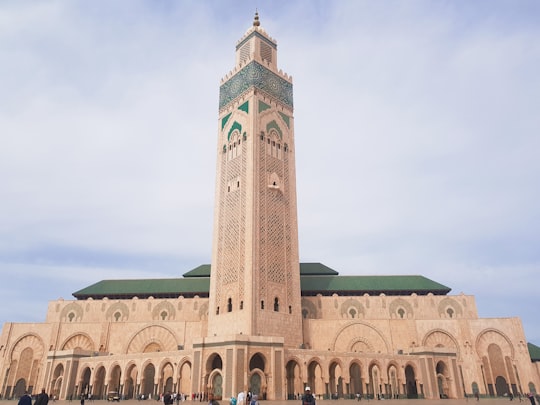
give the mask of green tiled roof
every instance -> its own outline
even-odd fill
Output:
[[[527,343],[528,348],[531,360],[534,362],[535,361],[540,361],[540,347],[535,345],[531,343]]]
[[[208,297],[210,278],[183,278],[161,279],[134,279],[112,280],[103,280],[72,294],[78,299],[86,299],[91,297],[95,299],[106,297],[110,299],[123,299],[137,297],[142,298],[146,298],[151,296],[157,298],[175,298],[181,295],[188,297],[192,297],[196,295],[203,297]]]
[[[332,275],[336,275],[340,274],[336,271],[320,263],[300,263],[300,272],[301,276],[308,275],[312,276],[315,275],[325,275],[327,276]]]
[[[199,266],[184,274],[183,273],[183,277],[189,278],[196,277],[210,277],[211,268],[211,264],[204,264]]]
[[[338,275],[339,273],[325,265],[320,263],[300,263],[300,272],[301,276],[306,275]],[[188,272],[183,274],[183,277],[189,278],[194,277],[210,277],[211,268],[210,264],[204,264],[195,268]]]
[[[409,295],[412,293],[423,295],[430,293],[437,295],[444,295],[450,292],[450,288],[419,275],[396,275],[392,276],[317,276],[301,277],[301,290],[303,296],[307,296],[319,294],[328,295],[335,293],[341,295],[362,295],[367,293],[371,295],[383,293],[387,295]]]
[[[320,263],[300,263],[301,281],[301,296],[328,295],[353,295],[357,296],[365,294],[376,295],[383,293],[387,295],[409,295],[413,293],[420,295],[431,293],[438,295],[444,295],[450,292],[450,288],[419,275],[389,276],[339,276],[336,271]],[[197,295],[201,297],[208,297],[210,281],[210,265],[204,264],[186,273],[183,278],[159,279],[141,279],[103,280],[72,294],[78,299],[85,299],[89,298],[100,299],[106,297],[110,299],[129,299],[134,297],[147,298],[151,296],[157,298],[175,298],[181,295],[185,297],[192,297]]]

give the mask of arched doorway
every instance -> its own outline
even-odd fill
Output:
[[[287,364],[286,369],[287,399],[291,400],[293,399],[297,399],[297,395],[301,395],[303,388],[301,374],[301,370],[299,364],[294,360],[290,360]]]
[[[104,399],[105,395],[105,368],[102,366],[97,369],[97,370],[95,374],[93,386],[92,391],[92,398],[99,399]]]
[[[405,366],[405,376],[406,382],[405,382],[407,398],[418,398],[418,393],[416,381],[414,368],[410,365]]]
[[[223,379],[220,371],[218,370],[213,371],[210,376],[209,383],[208,392],[214,393],[213,394],[216,399],[222,399],[223,395]]]
[[[509,391],[507,382],[505,378],[501,376],[497,376],[495,381],[496,395],[498,396],[502,396],[507,395]]]
[[[448,373],[448,369],[443,361],[439,361],[436,366],[436,372],[439,398],[449,398],[450,396],[448,381],[449,379]]]
[[[369,366],[369,381],[368,385],[369,389],[368,395],[369,394],[374,398],[380,398],[382,393],[381,390],[381,375],[379,367],[376,363]]]
[[[160,376],[159,387],[159,393],[173,392],[173,381],[174,369],[171,363],[167,362],[162,368]]]
[[[397,367],[395,365],[391,365],[388,369],[388,382],[387,391],[386,393],[390,399],[394,398],[398,398],[399,394],[398,375]]]
[[[115,365],[110,372],[110,377],[108,383],[108,392],[115,392],[119,394],[120,394],[121,371],[121,369],[119,365]]]
[[[223,382],[221,373],[223,368],[223,363],[222,359],[220,355],[215,353],[210,355],[206,363],[206,373],[205,380],[207,383],[206,387],[202,387],[203,391],[208,392],[212,392],[216,399],[221,399],[223,394],[223,390],[222,386]]]
[[[124,380],[123,394],[125,399],[134,399],[137,394],[135,390],[138,372],[136,365],[132,364],[128,366],[126,372],[126,376]]]
[[[141,384],[141,393],[144,397],[149,399],[153,397],[155,393],[154,392],[155,368],[153,364],[149,363],[144,367],[142,375]]]
[[[344,393],[343,388],[343,381],[342,372],[340,364],[336,362],[331,362],[329,370],[329,388],[333,398],[337,399],[341,397],[342,398]]]
[[[359,364],[357,363],[352,363],[349,369],[350,379],[350,392],[354,394],[358,394],[363,395],[363,390],[361,374],[361,368]]]
[[[265,374],[266,361],[262,354],[256,352],[251,358],[249,363],[250,377],[249,385],[249,389],[254,395],[258,395],[260,399],[263,399],[263,396],[266,397],[266,390],[267,386],[266,381]]]
[[[189,394],[191,390],[191,363],[187,361],[182,363],[180,367],[179,374],[179,379],[177,391],[184,394]]]
[[[20,379],[19,379],[15,385],[13,393],[13,397],[15,398],[19,398],[24,394],[27,389],[26,384],[26,380],[22,378]]]
[[[89,367],[86,367],[82,373],[81,381],[80,383],[78,395],[82,394],[86,395],[85,396],[89,394],[90,384],[91,375],[91,371]]]
[[[58,398],[61,392],[62,385],[64,372],[64,368],[62,364],[59,364],[55,369],[53,375],[53,377],[51,383],[50,395],[53,399]]]
[[[261,375],[257,372],[256,372],[250,375],[249,390],[253,395],[257,395],[260,396],[262,392],[262,380]]]
[[[326,395],[330,394],[324,388],[322,377],[322,369],[319,363],[312,361],[308,366],[308,370],[307,383],[310,387],[313,395],[325,393]],[[303,386],[300,392],[303,393],[304,391]]]

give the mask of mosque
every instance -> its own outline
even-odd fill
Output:
[[[61,400],[86,394],[94,398],[155,396],[167,391],[183,393],[190,398],[197,393],[210,393],[224,399],[248,390],[267,400],[292,399],[308,385],[317,398],[353,398],[358,394],[371,398],[462,398],[466,395],[495,396],[533,392],[540,386],[540,348],[527,343],[520,318],[479,318],[473,295],[450,295],[450,288],[422,276],[344,276],[320,263],[299,263],[295,162],[295,145],[292,78],[277,67],[277,42],[261,27],[257,13],[252,25],[236,45],[236,65],[220,82],[216,154],[217,164],[212,261],[185,273],[180,279],[101,280],[72,294],[75,299],[50,301],[44,323],[5,323],[0,338],[0,393],[3,398],[18,397],[26,390],[36,394],[42,387]]]

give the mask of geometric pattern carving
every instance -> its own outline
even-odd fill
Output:
[[[383,336],[383,335],[372,326],[362,322],[355,322],[347,325],[339,330],[336,334],[331,350],[340,351],[355,351],[352,349],[362,349],[362,351],[368,350],[373,353],[381,353],[385,354],[389,353],[388,345]]]
[[[445,298],[438,304],[438,312],[440,317],[444,318],[453,317],[451,318],[460,317],[463,315],[463,311],[462,307],[455,299],[449,298]]]
[[[244,279],[244,265],[246,221],[246,172],[245,168],[246,160],[247,144],[239,132],[235,131],[230,140],[227,153],[220,154],[221,173],[220,174],[219,223],[217,247],[218,253],[215,277],[219,285],[232,285],[236,288],[238,301],[234,302],[234,306],[238,309],[238,303],[244,299],[243,283],[238,281]],[[216,305],[221,308],[225,308],[227,297],[223,295],[223,289],[216,289]],[[207,317],[208,307],[203,312],[199,312],[201,319]],[[213,307],[214,311],[218,309]]]
[[[389,307],[389,311],[390,317],[394,316],[399,319],[399,318],[403,319],[412,318],[414,314],[412,305],[407,301],[401,298],[399,298],[392,301]]]
[[[513,359],[514,357],[514,347],[510,341],[501,331],[493,329],[488,329],[483,332],[477,337],[476,344],[476,348],[477,352],[480,357],[487,356],[488,352],[488,347],[492,344],[499,346],[504,356],[507,356]]]
[[[107,310],[106,315],[106,319],[109,321],[118,322],[123,321],[127,321],[129,317],[129,308],[125,303],[121,302],[116,302],[110,306]]]
[[[363,305],[356,299],[349,299],[342,303],[340,310],[341,317],[346,318],[359,318],[359,314],[365,315],[365,311]]]
[[[60,315],[61,322],[75,322],[73,321],[79,322],[82,320],[83,314],[83,309],[81,305],[77,303],[73,302],[64,307]]]
[[[153,351],[172,351],[177,350],[177,340],[173,333],[168,329],[164,327],[156,325],[153,325],[145,328],[137,333],[130,341],[126,350],[126,353],[141,353]]]
[[[265,92],[288,106],[293,107],[293,95],[292,84],[255,61],[252,61],[227,81],[220,86],[219,103],[219,109],[221,109],[250,88],[254,87]]]
[[[152,312],[152,320],[175,320],[176,311],[174,307],[170,302],[166,301],[162,301],[162,302],[155,306]]]
[[[422,346],[432,348],[447,348],[457,353],[459,352],[459,348],[457,344],[455,339],[446,332],[437,330],[431,332],[425,336]]]
[[[68,339],[61,347],[61,350],[70,350],[79,349],[89,351],[95,351],[95,346],[91,339],[87,336],[82,334],[76,334]]]
[[[10,361],[17,360],[19,359],[22,352],[27,348],[31,348],[33,352],[33,359],[39,359],[43,358],[44,352],[44,344],[42,340],[38,336],[34,335],[26,335],[17,341],[13,348],[11,352],[11,356]]]
[[[366,353],[374,353],[375,349],[370,345],[368,341],[361,337],[359,337],[354,341],[352,342],[351,347],[349,351],[353,352]]]

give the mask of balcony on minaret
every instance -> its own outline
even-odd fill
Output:
[[[268,188],[273,189],[278,191],[282,191],[280,185],[281,185],[281,181],[279,177],[276,173],[272,173],[270,176],[269,181]]]

